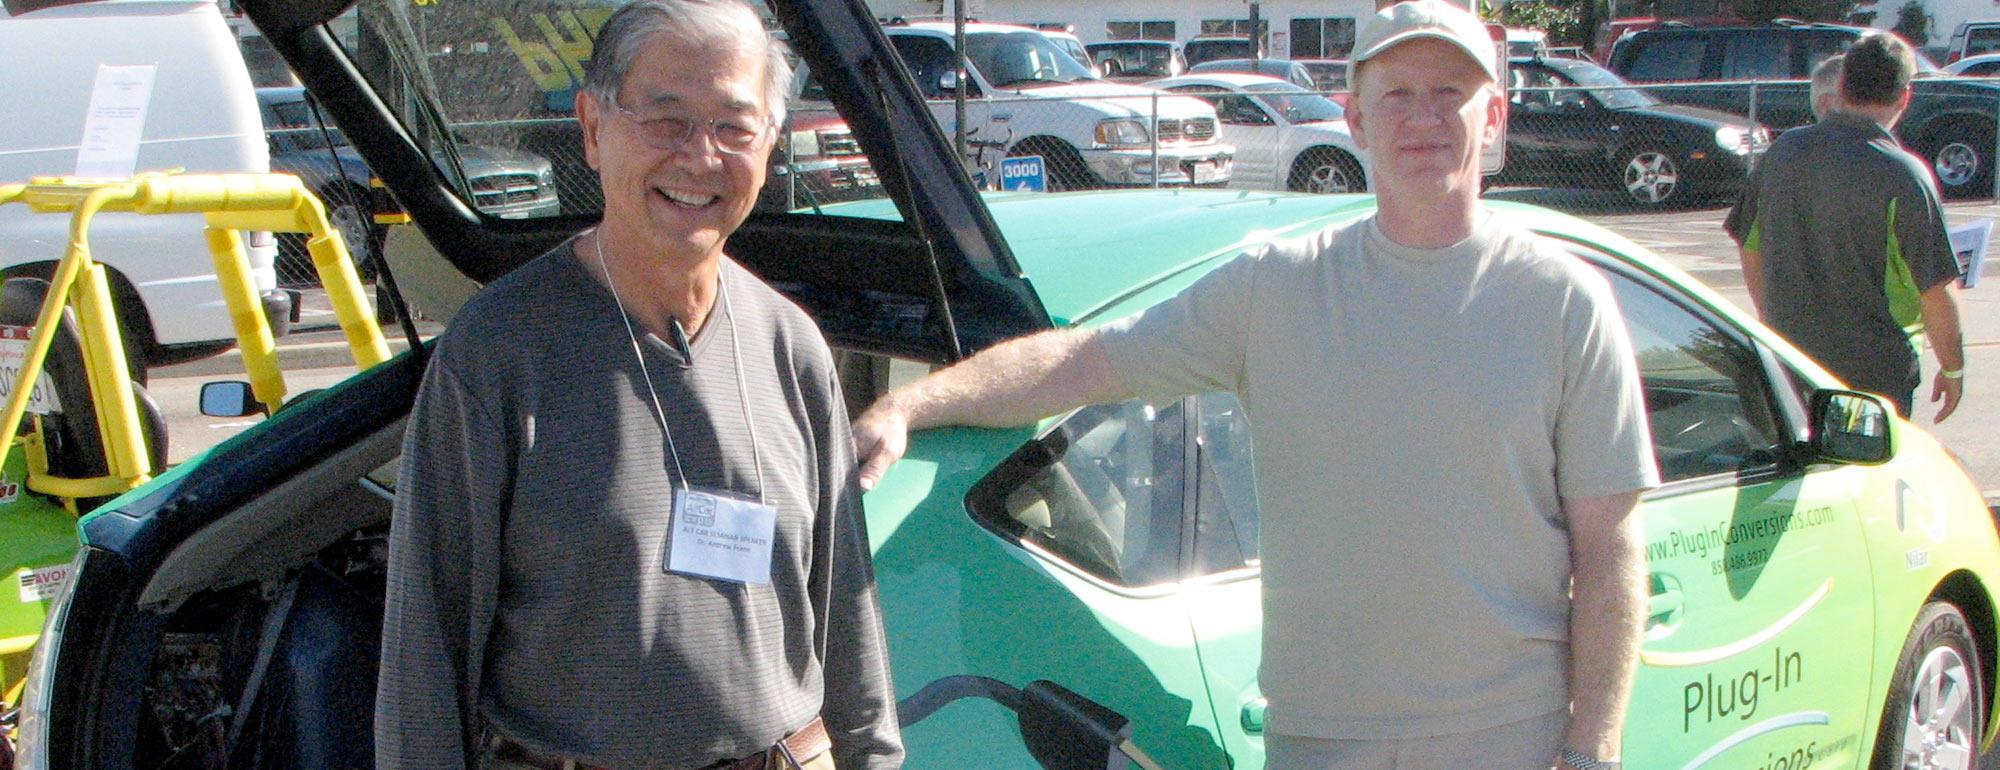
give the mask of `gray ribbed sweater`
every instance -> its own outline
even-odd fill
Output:
[[[755,457],[761,455],[765,500],[779,511],[770,585],[720,583],[664,571],[674,465],[613,298],[566,245],[499,280],[467,305],[439,341],[410,422],[397,492],[375,733],[379,768],[456,768],[465,764],[482,721],[529,746],[614,768],[692,768],[755,752],[823,713],[842,768],[896,768],[902,755],[844,408],[829,352],[815,326],[799,309],[730,260],[721,269],[727,295],[692,344],[692,362],[654,335],[639,340],[682,464],[693,486],[758,496]],[[734,358],[739,349],[758,447],[753,454]]]

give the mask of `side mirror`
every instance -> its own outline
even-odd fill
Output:
[[[941,73],[938,80],[938,85],[941,92],[949,93],[959,91],[962,85],[958,72],[954,69],[948,69]]]
[[[241,381],[206,382],[199,392],[199,410],[202,415],[213,417],[242,417],[264,413],[263,405],[255,397],[249,383]]]
[[[1894,439],[1890,407],[1881,397],[1853,391],[1833,390],[1819,390],[1813,394],[1810,409],[1812,459],[1842,463],[1872,465],[1886,462],[1894,455]]]

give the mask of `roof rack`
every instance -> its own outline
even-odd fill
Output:
[[[946,22],[955,22],[955,17],[951,15],[933,15],[900,15],[892,17],[881,23],[888,26],[906,26],[913,23]],[[967,17],[965,22],[970,23],[980,22],[980,18],[972,17]]]

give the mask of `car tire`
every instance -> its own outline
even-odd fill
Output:
[[[1652,145],[1644,145],[1628,151],[1621,156],[1625,159],[1619,165],[1619,189],[1624,190],[1633,202],[1650,207],[1666,207],[1676,205],[1690,197],[1690,185],[1680,165],[1666,149]]]
[[[1048,192],[1057,192],[1099,188],[1104,186],[1088,168],[1078,152],[1060,140],[1041,138],[1031,138],[1015,145],[1007,151],[1009,157],[1040,155],[1046,172],[1045,187]]]
[[[1289,190],[1316,193],[1354,193],[1365,192],[1367,188],[1365,174],[1359,161],[1347,152],[1334,148],[1318,147],[1301,154],[1291,170],[1287,185]]]
[[[1962,612],[1947,602],[1930,602],[1921,609],[1897,662],[1882,717],[1871,767],[1875,770],[1898,770],[1907,767],[1977,770],[1986,703],[1976,639]]]
[[[1974,120],[1958,120],[1933,132],[1923,145],[1923,156],[1938,180],[1940,192],[1947,198],[1983,197],[1991,194],[1995,159],[1995,128],[1992,122]]]

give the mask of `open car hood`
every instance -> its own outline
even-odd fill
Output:
[[[362,0],[355,14],[330,24],[349,8],[349,0],[243,0],[239,3],[397,197],[430,242],[457,271],[479,283],[491,281],[597,221],[601,202],[595,175],[585,166],[572,106],[594,31],[618,4],[591,0],[459,0],[444,4],[411,0]],[[814,72],[868,156],[900,215],[898,222],[760,210],[729,240],[729,253],[806,308],[836,346],[936,362],[952,361],[998,341],[1050,325],[1050,321],[899,61],[862,0],[769,0],[769,9],[787,31],[790,46]],[[512,146],[553,160],[564,212],[541,219],[500,219],[477,212],[462,194],[465,160],[479,146]]]

